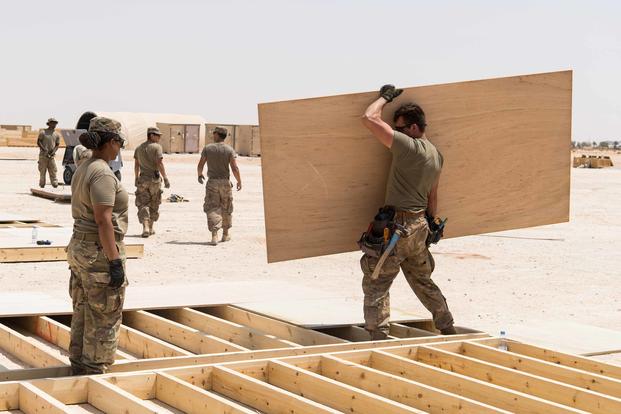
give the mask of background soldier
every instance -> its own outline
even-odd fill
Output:
[[[159,207],[161,203],[162,194],[161,185],[162,177],[164,181],[165,188],[170,188],[170,183],[167,177],[163,162],[163,150],[159,142],[162,134],[158,128],[152,127],[147,129],[147,140],[138,146],[135,150],[134,155],[135,163],[134,167],[136,191],[136,205],[138,209],[138,219],[143,225],[142,237],[148,237],[155,234],[154,223],[159,219]]]
[[[128,195],[107,164],[115,158],[125,143],[121,135],[121,124],[109,118],[97,117],[91,120],[88,133],[81,134],[80,140],[85,147],[93,151],[92,158],[87,159],[76,171],[72,179],[72,216],[74,220],[73,234],[67,248],[67,260],[71,269],[70,292],[73,303],[73,313],[71,321],[70,360],[73,375],[103,374],[113,362],[117,347],[127,280],[125,276],[125,249],[123,240],[128,224]]]
[[[230,241],[230,234],[229,230],[232,224],[233,201],[229,165],[237,181],[237,192],[242,189],[241,177],[236,161],[236,154],[234,149],[224,143],[229,131],[221,127],[216,127],[213,133],[214,143],[204,146],[197,169],[199,183],[204,184],[203,168],[206,162],[208,167],[207,173],[208,179],[206,186],[206,194],[204,202],[204,211],[207,215],[208,228],[212,235],[210,245],[218,245],[218,231],[221,227],[223,231],[221,242]]]
[[[60,144],[60,135],[54,131],[58,123],[58,121],[54,118],[49,118],[47,122],[48,127],[39,133],[37,141],[37,145],[40,150],[39,154],[38,167],[40,176],[39,183],[40,188],[44,188],[46,181],[46,172],[49,172],[50,182],[55,189],[58,185],[57,176],[57,167],[55,161],[55,154]]]
[[[404,227],[406,234],[398,240],[393,254],[386,259],[376,279],[371,278],[379,259],[366,254],[360,259],[364,276],[363,280],[365,329],[369,331],[373,339],[385,339],[388,333],[390,313],[389,290],[401,267],[410,286],[423,305],[432,313],[434,324],[443,334],[456,334],[453,319],[443,294],[431,278],[435,263],[426,243],[429,230],[426,214],[432,217],[436,216],[438,183],[443,162],[442,156],[425,135],[426,122],[423,110],[417,104],[404,104],[394,114],[395,131],[381,117],[383,106],[401,94],[402,90],[387,84],[380,89],[380,97],[369,106],[362,118],[363,123],[392,154],[392,162],[387,185],[385,204],[396,209],[395,221]]]

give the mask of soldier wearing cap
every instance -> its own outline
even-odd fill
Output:
[[[128,194],[107,164],[117,156],[125,141],[121,134],[121,123],[108,118],[96,117],[90,121],[89,130],[80,136],[80,141],[87,149],[92,150],[92,157],[85,160],[72,178],[72,215],[74,220],[73,233],[67,249],[67,260],[71,269],[70,292],[73,304],[73,314],[71,322],[70,360],[73,375],[103,374],[113,362],[117,347],[127,280],[125,274],[125,249],[123,241],[128,225]]]
[[[208,167],[207,173],[208,179],[206,186],[206,194],[203,208],[207,216],[208,228],[212,235],[210,245],[218,245],[218,232],[222,227],[223,231],[221,242],[230,241],[230,228],[232,224],[233,201],[229,167],[237,181],[237,192],[242,189],[241,177],[236,161],[236,154],[234,149],[224,143],[229,131],[221,127],[216,127],[213,132],[214,143],[206,145],[202,151],[200,160],[197,168],[199,184],[204,184],[203,168],[206,162]]]
[[[39,183],[40,188],[44,188],[46,181],[46,173],[49,174],[51,184],[55,189],[58,185],[57,174],[57,168],[54,157],[60,144],[60,135],[54,131],[58,123],[58,121],[54,118],[49,118],[47,122],[48,127],[40,132],[37,139],[37,145],[40,149],[39,153],[38,168],[40,176]]]
[[[155,234],[154,223],[159,219],[159,207],[161,203],[162,193],[161,187],[162,177],[166,188],[170,188],[170,183],[167,177],[163,162],[163,151],[162,147],[159,143],[161,137],[161,133],[159,129],[155,127],[150,127],[147,131],[147,140],[141,144],[135,149],[134,156],[135,162],[134,167],[136,191],[136,205],[138,209],[138,219],[143,225],[142,237],[148,237]]]

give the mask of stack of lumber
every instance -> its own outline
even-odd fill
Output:
[[[613,165],[612,161],[609,156],[589,156],[584,155],[573,158],[573,168],[601,168],[612,167]]]
[[[58,202],[71,202],[71,187],[62,185],[57,188],[31,188],[31,193],[36,196],[52,200]]]
[[[385,120],[391,124],[394,112],[402,103],[417,102],[427,114],[427,137],[445,157],[439,188],[438,215],[449,218],[444,237],[456,237],[563,222],[569,219],[569,208],[572,72],[567,71],[523,76],[409,88],[384,110]],[[263,104],[259,105],[266,235],[269,262],[346,252],[357,250],[356,242],[384,201],[386,183],[391,161],[390,152],[373,137],[359,121],[367,106],[377,98],[377,92],[355,94]]]
[[[0,129],[0,146],[19,147],[37,147],[37,139],[40,131],[20,130],[10,130]],[[61,138],[60,147],[66,147],[63,139]],[[55,130],[60,134],[60,128]]]

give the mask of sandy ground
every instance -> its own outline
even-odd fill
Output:
[[[458,324],[496,333],[504,327],[536,320],[563,320],[621,331],[621,289],[619,251],[621,236],[621,155],[610,151],[616,167],[604,169],[572,169],[571,200],[571,219],[568,223],[494,234],[444,240],[432,249],[437,263],[434,279],[442,289]],[[128,274],[133,287],[159,285],[166,286],[215,281],[281,281],[283,286],[296,285],[318,288],[347,297],[362,296],[357,252],[267,265],[266,261],[260,159],[241,157],[239,161],[244,187],[235,197],[233,241],[213,247],[206,244],[209,238],[202,206],[204,188],[195,181],[198,155],[166,155],[165,162],[172,186],[164,195],[174,192],[192,200],[187,203],[163,203],[156,236],[145,240],[145,258],[128,262]],[[0,211],[32,215],[44,221],[71,226],[70,206],[31,196],[28,189],[37,184],[36,148],[0,148]],[[30,290],[43,291],[65,289],[68,278],[67,263],[48,263],[0,264],[0,285],[3,292]],[[424,311],[402,276],[398,277],[391,290],[392,307]],[[132,152],[124,151],[123,183],[130,191],[134,190]],[[131,195],[129,236],[138,236],[141,230]],[[59,170],[61,150],[58,155]]]

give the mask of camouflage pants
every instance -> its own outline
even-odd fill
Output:
[[[209,179],[206,185],[206,192],[203,209],[207,215],[208,227],[209,231],[213,232],[219,230],[220,228],[229,229],[232,225],[233,200],[232,191],[232,185],[229,179]]]
[[[155,180],[150,178],[146,178],[140,177],[136,191],[136,199],[135,203],[138,210],[138,218],[141,223],[145,220],[149,220],[155,223],[159,218],[159,209],[162,199],[161,181],[159,179]]]
[[[110,279],[108,271],[108,261],[98,241],[79,240],[72,238],[67,248],[67,258],[71,271],[69,292],[73,302],[73,313],[71,321],[70,359],[72,368],[74,374],[96,374],[105,373],[109,366],[113,364],[117,347],[127,280],[121,288],[113,288],[108,286]],[[124,265],[126,256],[123,242],[116,242]]]
[[[39,156],[38,164],[38,168],[40,176],[39,180],[39,184],[42,188],[46,183],[46,173],[50,174],[49,175],[51,184],[54,186],[58,185],[57,174],[57,168],[56,163],[54,158],[49,158],[46,156]]]
[[[364,309],[365,329],[369,331],[374,339],[382,339],[389,331],[390,306],[389,290],[393,281],[401,268],[409,285],[423,305],[431,312],[436,329],[443,329],[453,325],[453,318],[448,308],[446,300],[441,291],[431,278],[435,265],[433,258],[426,245],[426,239],[428,232],[428,225],[423,213],[419,216],[407,216],[398,218],[398,222],[404,225],[409,233],[408,237],[401,238],[395,247],[393,255],[387,258],[376,280],[371,280],[371,276],[379,259],[365,254],[360,261],[362,270],[364,274],[362,285],[364,296]]]

